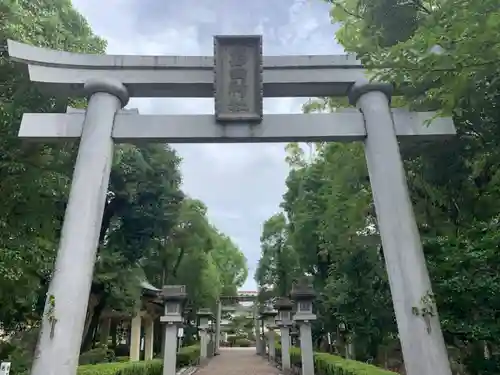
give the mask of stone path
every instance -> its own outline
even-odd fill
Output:
[[[270,365],[267,360],[257,355],[255,348],[220,348],[220,354],[210,360],[207,365],[199,369],[194,375],[271,375],[280,374],[280,371],[276,368]]]

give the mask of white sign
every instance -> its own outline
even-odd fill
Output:
[[[0,375],[9,375],[10,372],[11,362],[2,362],[0,365]]]
[[[184,335],[184,329],[185,328],[181,327],[178,329],[177,336],[178,338],[182,338]]]

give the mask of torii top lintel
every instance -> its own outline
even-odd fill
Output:
[[[72,53],[41,48],[9,40],[8,49],[11,60],[27,64],[31,80],[50,92],[62,96],[84,96],[83,84],[90,79],[113,78],[123,83],[127,88],[131,97],[190,97],[208,98],[214,96],[214,58],[210,56],[145,56],[123,55],[96,55]],[[352,55],[291,56],[263,56],[263,97],[298,97],[345,96],[353,83],[365,78],[366,74],[359,61]]]
[[[256,300],[258,296],[258,292],[256,291],[238,291],[237,295],[233,296],[220,296],[221,300],[231,301],[232,302],[247,302],[254,301]]]

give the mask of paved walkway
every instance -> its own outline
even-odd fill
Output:
[[[195,375],[271,375],[280,374],[280,372],[277,368],[270,365],[267,360],[256,354],[256,350],[253,346],[252,348],[220,348],[220,355],[212,358],[208,364],[196,372]]]

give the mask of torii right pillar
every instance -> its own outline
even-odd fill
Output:
[[[368,170],[388,275],[406,371],[407,375],[452,375],[450,365],[435,304],[418,229],[410,198],[403,164],[395,131],[393,118],[390,108],[390,102],[392,94],[392,86],[378,83],[359,82],[353,85],[349,93],[350,104],[357,106],[363,115],[367,134],[364,144]]]

